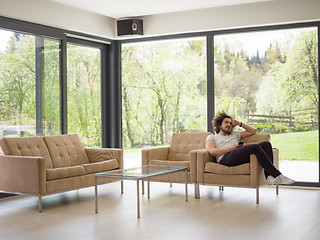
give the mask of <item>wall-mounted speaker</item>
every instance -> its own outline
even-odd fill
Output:
[[[118,20],[117,23],[117,34],[118,36],[129,35],[143,35],[143,20],[139,19],[127,19],[125,20]]]

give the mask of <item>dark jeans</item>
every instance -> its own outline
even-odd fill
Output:
[[[251,162],[250,161],[250,154],[255,154],[259,163],[262,167],[264,170],[265,176],[266,178],[270,175],[274,177],[275,178],[281,174],[274,166],[273,163],[273,157],[272,146],[270,142],[265,141],[258,144],[253,144],[245,145],[234,150],[228,153],[223,156],[219,163],[223,165],[230,166],[236,166],[242,164]]]

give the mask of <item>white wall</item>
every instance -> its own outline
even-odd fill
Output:
[[[98,36],[114,38],[114,19],[82,10],[73,8],[57,3],[51,2],[44,0],[0,0],[0,15],[6,17],[37,23],[68,30],[81,32]]]
[[[258,26],[271,25],[289,23],[311,21],[316,21],[320,20],[320,0],[276,0],[278,1],[265,2],[254,4],[248,4],[235,6],[214,8],[201,10],[167,14],[148,16],[144,17],[144,35],[160,35],[177,33],[194,32],[208,30],[217,30],[234,28]]]
[[[148,36],[163,35],[179,33],[236,28],[254,26],[258,26],[320,20],[320,0],[275,0],[256,4],[249,4],[234,6],[182,12],[156,15],[141,17],[144,21],[144,36]],[[69,7],[56,3],[45,0],[0,0],[0,15],[4,16],[37,23],[69,30],[76,31],[109,38],[116,38],[116,20],[86,11]]]

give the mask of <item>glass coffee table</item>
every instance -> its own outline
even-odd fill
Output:
[[[95,174],[95,212],[98,213],[98,199],[97,178],[115,178],[120,180],[137,180],[137,218],[140,218],[140,206],[139,181],[142,180],[142,184],[146,179],[148,182],[148,198],[150,198],[150,182],[149,184],[150,177],[168,174],[181,171],[185,171],[185,201],[188,201],[188,188],[187,190],[188,178],[187,167],[170,166],[148,165],[143,166],[134,168],[115,170]],[[123,193],[123,182],[121,181],[121,193]],[[144,193],[144,189],[142,186],[142,193]]]

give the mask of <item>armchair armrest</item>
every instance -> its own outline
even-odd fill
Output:
[[[90,163],[100,162],[103,161],[107,160],[116,159],[118,162],[120,170],[121,169],[123,169],[123,151],[122,149],[110,148],[90,148],[86,147],[85,150],[89,159]]]
[[[39,195],[45,195],[46,191],[46,173],[45,158],[41,157],[17,156],[7,155],[0,155],[0,190],[9,192],[18,193],[23,193]]]
[[[142,152],[142,165],[148,165],[150,160],[154,159],[155,160],[167,160],[168,158],[169,147],[155,147],[157,148],[143,149]]]
[[[199,150],[195,150],[191,151],[191,159],[196,158],[197,170],[197,182],[200,183],[204,183],[204,178],[205,166],[207,162],[212,162],[213,160],[213,158],[206,149],[197,149]]]

